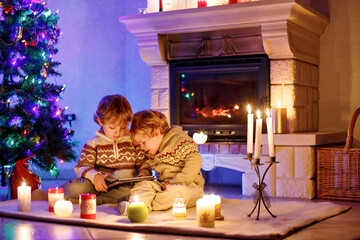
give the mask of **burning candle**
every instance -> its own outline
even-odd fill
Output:
[[[207,7],[207,1],[205,0],[198,0],[198,8],[205,7]]]
[[[262,124],[262,122],[260,110],[257,110],[256,128],[255,133],[255,144],[254,157],[255,159],[259,159],[260,158],[261,142]]]
[[[48,191],[48,198],[49,212],[54,212],[54,207],[55,203],[59,200],[63,200],[64,198],[64,190],[65,189],[56,187],[57,188],[49,188]]]
[[[251,106],[249,105],[247,106],[248,112],[247,121],[248,125],[247,130],[247,151],[248,157],[250,157],[249,155],[253,153],[253,114],[251,112]]]
[[[73,203],[72,205],[71,201],[61,200],[57,200],[54,206],[54,212],[56,216],[61,217],[70,217],[72,213],[73,209]]]
[[[273,121],[271,116],[270,115],[270,111],[271,110],[267,109],[267,119],[266,117],[267,127],[268,142],[269,150],[269,156],[271,157],[275,157],[274,143],[273,136]]]
[[[23,182],[22,186],[18,186],[17,191],[18,207],[18,211],[23,212],[30,212],[31,210],[31,188],[30,186],[26,186],[26,184],[27,183]]]
[[[131,202],[128,207],[127,212],[128,218],[131,222],[138,223],[145,222],[148,216],[149,212],[149,210],[147,206],[143,202],[139,201],[138,197],[136,194],[134,197],[134,202]]]
[[[80,194],[80,199],[79,203],[80,211],[80,218],[89,219],[96,219],[96,194],[84,193],[86,194]]]
[[[215,195],[211,194],[212,195],[205,195],[204,194],[203,199],[209,199],[214,202],[215,208],[215,220],[222,220],[223,218],[223,216],[221,214],[221,199],[219,195]]]
[[[213,200],[209,199],[201,198],[203,199],[198,199],[196,203],[197,221],[199,227],[204,227],[211,228],[215,227],[215,205]]]
[[[283,107],[281,107],[281,102],[278,102],[278,107],[272,109],[273,123],[273,132],[281,134],[282,133],[287,133],[287,109]]]
[[[172,214],[176,221],[177,220],[185,220],[187,215],[186,206],[184,203],[184,202],[183,198],[176,198],[174,203],[173,205]]]

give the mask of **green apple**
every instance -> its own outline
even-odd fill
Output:
[[[127,210],[128,219],[132,222],[136,223],[140,223],[146,221],[147,217],[148,217],[149,213],[148,207],[142,202],[132,202],[134,203],[130,203]]]

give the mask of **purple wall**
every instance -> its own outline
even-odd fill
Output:
[[[138,14],[138,8],[146,8],[146,0],[109,0],[105,1],[85,0],[68,1],[48,0],[47,5],[53,12],[59,9],[59,17],[58,26],[62,30],[62,34],[57,45],[59,52],[54,58],[62,63],[58,70],[64,75],[56,80],[58,84],[66,84],[66,91],[61,95],[63,99],[60,104],[63,107],[68,106],[67,114],[74,113],[77,118],[72,123],[72,128],[75,132],[75,140],[79,142],[78,151],[81,151],[83,144],[90,138],[99,127],[92,121],[92,116],[101,97],[108,94],[121,94],[126,96],[132,106],[134,112],[144,109],[150,108],[150,68],[141,60],[138,50],[136,37],[128,32],[124,24],[118,21],[118,16]],[[49,83],[56,79],[48,79]]]

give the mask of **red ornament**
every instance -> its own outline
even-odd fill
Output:
[[[3,9],[3,13],[6,15],[11,14],[9,13],[14,13],[13,6],[9,5],[5,6]]]
[[[205,7],[207,7],[207,0],[198,0],[198,8]]]
[[[28,45],[33,46],[33,47],[37,45],[38,41],[38,35],[35,33],[33,33],[30,38],[28,42]]]

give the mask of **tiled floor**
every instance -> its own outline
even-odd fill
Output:
[[[76,226],[58,224],[42,222],[30,221],[7,218],[0,218],[1,223],[0,234],[0,239],[8,240],[17,239],[22,240],[45,239],[114,239],[149,240],[170,240],[189,239],[193,240],[208,239],[215,239],[209,238],[182,236],[165,234],[133,232]],[[344,214],[324,220],[292,234],[284,239],[291,240],[325,240],[332,239],[349,240],[360,239],[360,202],[345,202],[341,201],[336,203],[341,204],[351,205],[352,209]],[[227,198],[242,198],[239,188],[219,187],[207,187],[205,192],[220,194]],[[0,189],[0,195],[4,195],[4,189]],[[45,183],[44,189],[52,185]],[[281,201],[285,199],[274,199],[271,201]],[[303,200],[306,201],[315,201],[313,200]]]

